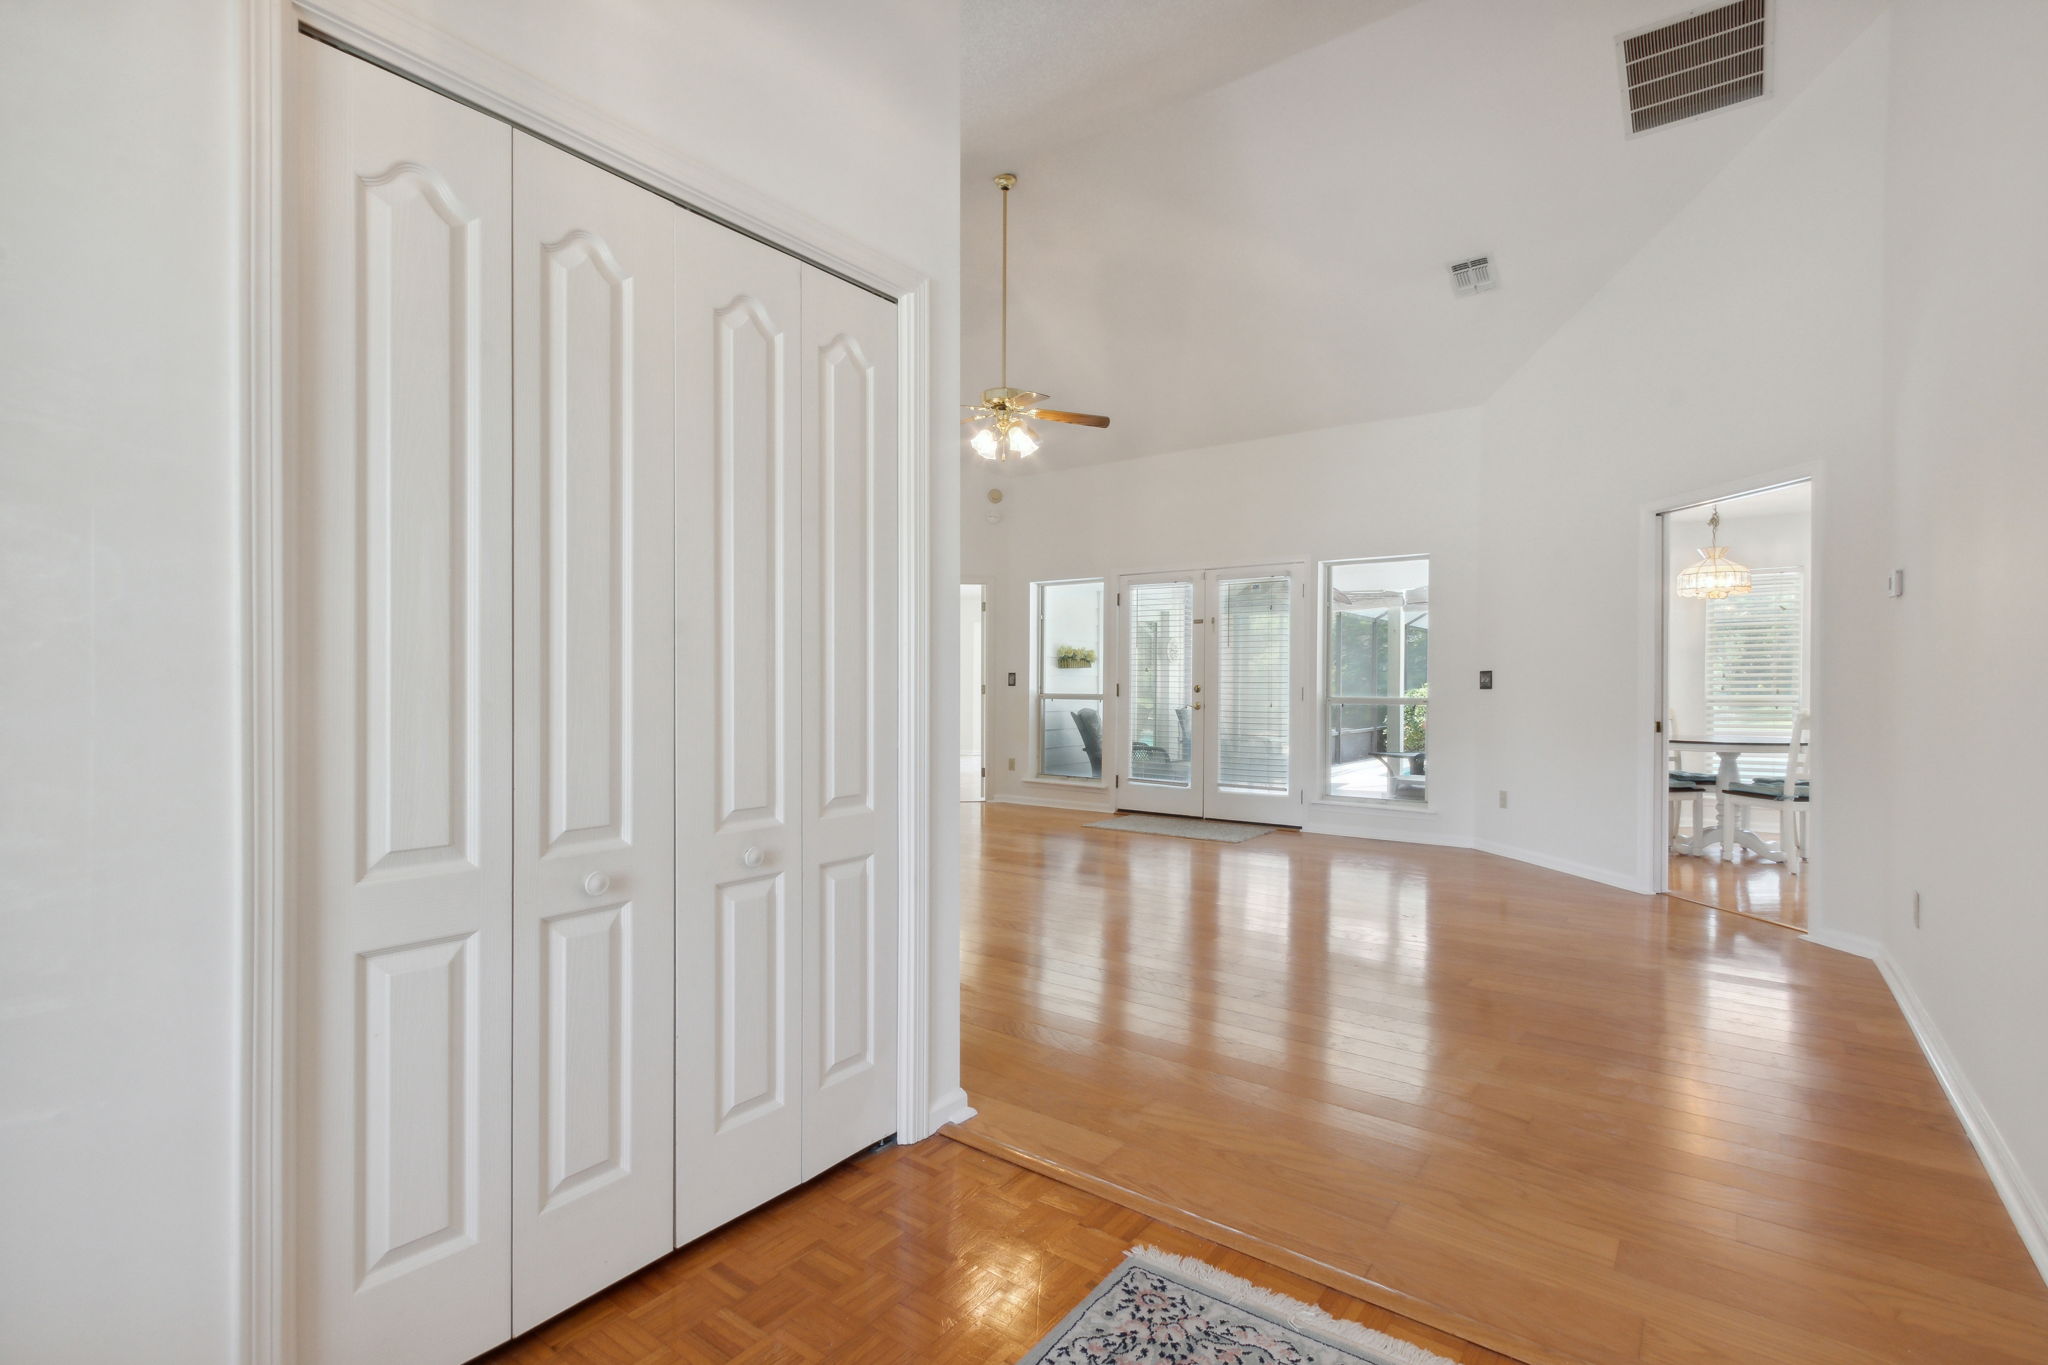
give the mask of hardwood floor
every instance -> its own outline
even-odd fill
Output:
[[[1644,1362],[2048,1362],[2048,1293],[1874,965],[1770,925],[1664,898],[1639,897],[1481,853],[1280,833],[1233,846],[1083,828],[1089,815],[998,805],[963,808],[964,1071],[978,1116],[962,1137],[1030,1158],[1163,1217],[1536,1365]]]
[[[1674,854],[1669,858],[1669,894],[1683,900],[1779,923],[1804,932],[1807,922],[1805,891],[1810,875],[1794,877],[1783,866],[1744,855],[1732,861]]]
[[[485,1358],[492,1365],[757,1365],[767,1362],[830,1362],[834,1365],[995,1365],[1016,1360],[1050,1330],[1137,1243],[1189,1255],[1335,1314],[1415,1342],[1464,1365],[1501,1365],[1507,1358],[1470,1345],[956,1142],[937,1137],[914,1148],[891,1148],[847,1163],[801,1189],[682,1250]]]
[[[1670,894],[1681,899],[1787,925],[1803,932],[1807,925],[1806,889],[1810,875],[1791,876],[1782,863],[1764,861],[1742,848],[1731,858],[1671,854],[1668,879]],[[1753,809],[1750,823],[1768,842],[1779,842],[1783,836],[1780,826],[1784,812]],[[1709,797],[1708,823],[1713,823],[1711,802],[1717,798]]]

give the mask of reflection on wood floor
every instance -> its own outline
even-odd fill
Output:
[[[1783,864],[1763,860],[1748,849],[1738,849],[1732,857],[1700,857],[1685,852],[1671,854],[1671,894],[1698,904],[1764,919],[1803,931],[1806,927],[1806,883],[1812,876],[1810,865],[1803,876],[1792,876]],[[1750,823],[1768,843],[1778,843],[1778,833],[1772,824],[1779,817],[1777,813],[1760,809]]]
[[[1782,864],[1762,861],[1744,851],[1733,861],[1674,854],[1670,857],[1670,894],[1694,903],[1768,920],[1804,931],[1807,922],[1805,890],[1811,875],[1792,876]]]
[[[1087,829],[1087,814],[997,805],[963,808],[964,1073],[978,1116],[962,1137],[1029,1157],[1167,1220],[1535,1365],[1710,1361],[1795,1365],[2048,1361],[2048,1292],[1874,964],[1765,924],[1662,897],[1642,897],[1473,851],[1280,833],[1233,845]]]
[[[1500,1365],[1505,1359],[1356,1300],[945,1138],[858,1158],[672,1255],[485,1358],[489,1365],[793,1365],[986,1365],[1017,1360],[1064,1317],[1137,1243],[1189,1256],[1469,1365]]]

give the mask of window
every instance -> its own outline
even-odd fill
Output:
[[[1099,579],[1033,583],[1034,658],[1033,707],[1036,720],[1037,773],[1040,778],[1101,781],[1105,662],[1102,657],[1104,637],[1104,582]]]
[[[1333,798],[1418,803],[1426,800],[1428,661],[1430,624],[1427,557],[1326,562],[1324,566],[1326,671],[1324,713],[1326,793]]]
[[[1710,736],[1718,738],[1789,737],[1803,707],[1803,569],[1791,567],[1752,569],[1752,592],[1707,601],[1705,619],[1705,700]],[[1744,776],[1783,776],[1784,760],[1773,756],[1748,756],[1741,761]]]

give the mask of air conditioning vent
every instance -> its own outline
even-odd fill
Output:
[[[1769,94],[1767,0],[1739,0],[1735,3],[1695,11],[1655,27],[1620,36],[1619,41],[1626,105],[1632,136],[1693,118]]]
[[[1451,273],[1454,295],[1459,296],[1474,294],[1497,288],[1499,284],[1498,276],[1492,265],[1489,257],[1481,256],[1451,264],[1449,268]]]

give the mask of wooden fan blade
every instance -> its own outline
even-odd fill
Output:
[[[1048,409],[1035,409],[1023,414],[1028,418],[1105,428],[1110,425],[1111,419],[1107,416]]]

